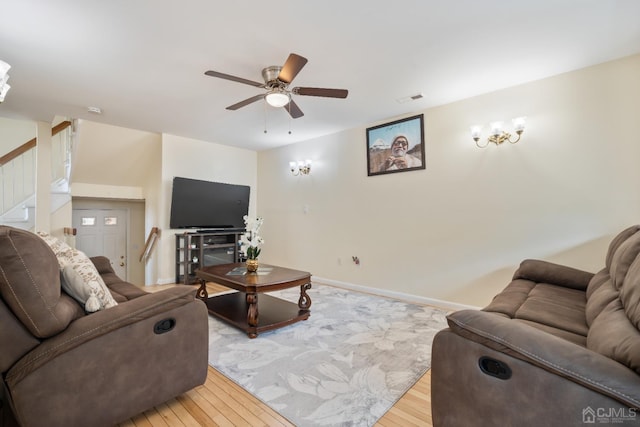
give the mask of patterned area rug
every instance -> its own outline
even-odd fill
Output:
[[[310,319],[273,331],[263,333],[254,339],[249,339],[246,334],[210,316],[209,321],[210,340],[209,351],[209,364],[298,426],[373,426],[395,403],[430,367],[431,343],[436,332],[446,327],[445,311],[323,285],[314,284],[309,293],[312,302]],[[270,294],[298,303],[299,289],[294,288]]]

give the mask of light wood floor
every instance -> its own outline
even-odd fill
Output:
[[[186,426],[190,427],[205,426],[295,426],[283,417],[213,368],[209,366],[206,383],[118,425],[126,427]],[[432,426],[431,411],[430,370],[377,422],[376,427],[419,427]],[[228,289],[215,284],[207,284],[208,292],[211,294]],[[144,288],[153,291],[163,289],[173,285],[164,285]]]

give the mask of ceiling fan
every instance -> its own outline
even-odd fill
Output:
[[[318,88],[306,87],[295,87],[289,90],[289,85],[309,60],[292,52],[282,67],[278,66],[270,66],[262,70],[262,75],[265,83],[257,82],[211,70],[205,72],[206,75],[233,81],[261,88],[267,89],[267,93],[259,94],[229,106],[225,109],[232,110],[236,110],[259,100],[265,99],[269,105],[276,107],[284,107],[294,119],[304,116],[304,114],[293,100],[291,95],[313,96],[335,98],[346,98],[349,90],[339,89]]]

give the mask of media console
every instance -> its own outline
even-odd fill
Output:
[[[175,283],[192,284],[196,281],[195,271],[200,268],[213,265],[226,264],[240,262],[241,259],[238,242],[245,229],[233,228],[231,229],[201,230],[193,232],[176,233],[176,240]]]

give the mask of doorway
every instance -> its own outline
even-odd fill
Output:
[[[72,226],[76,229],[75,244],[76,248],[89,256],[106,256],[110,261],[116,275],[124,280],[143,287],[145,282],[144,271],[144,264],[139,262],[139,253],[144,246],[144,201],[119,201],[99,199],[73,198],[72,203]]]
[[[76,230],[76,248],[90,257],[102,255],[108,257],[117,276],[127,281],[127,248],[126,244],[127,236],[127,212],[122,209],[73,209],[72,222],[73,226]]]

